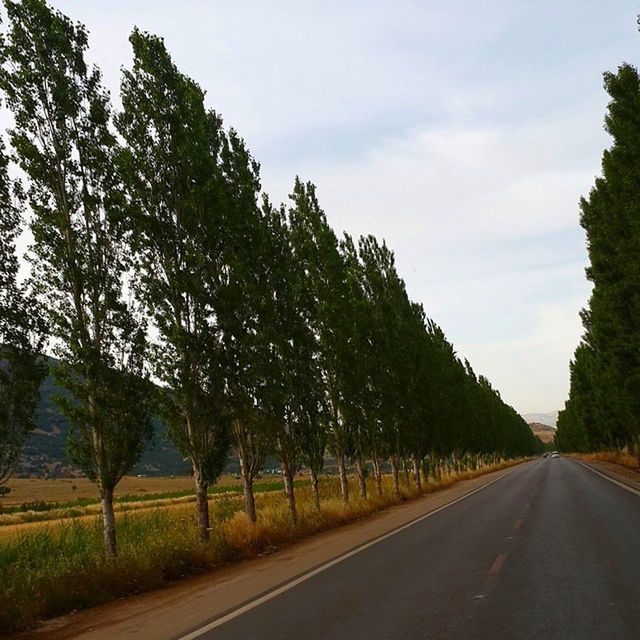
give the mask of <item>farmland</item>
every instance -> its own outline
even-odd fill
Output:
[[[95,485],[85,478],[44,479],[40,478],[16,478],[9,481],[7,486],[11,489],[10,493],[0,500],[0,505],[7,507],[38,501],[64,503],[75,500],[99,500],[99,495]],[[126,495],[134,495],[157,494],[193,490],[193,479],[187,476],[171,477],[145,477],[125,476],[118,485],[115,492],[116,498]],[[228,485],[239,483],[232,475],[220,479],[220,484]]]

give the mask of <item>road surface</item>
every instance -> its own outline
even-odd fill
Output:
[[[640,639],[640,495],[627,491],[574,461],[548,458],[518,468],[469,496],[317,572],[230,613],[221,625],[220,619],[181,637],[185,640],[285,640],[492,639],[568,639]]]

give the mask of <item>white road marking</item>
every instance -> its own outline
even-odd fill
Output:
[[[194,640],[270,600],[303,583],[315,576],[374,545],[387,539],[452,506],[499,481],[520,467],[516,466],[497,478],[444,505],[401,526],[392,531],[382,535],[332,560],[273,590],[262,596],[257,598],[202,627],[182,637],[178,640]]]
[[[572,460],[590,471],[615,484],[624,489],[636,495],[640,496],[640,490],[637,489],[615,479],[605,474],[578,460],[574,459]]]

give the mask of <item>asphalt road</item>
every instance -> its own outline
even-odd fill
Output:
[[[243,613],[217,627],[188,637],[209,640],[290,640],[489,639],[526,639],[625,640],[640,639],[640,497],[593,473],[573,460],[549,458],[519,467],[488,487],[353,555],[255,607],[251,603]]]

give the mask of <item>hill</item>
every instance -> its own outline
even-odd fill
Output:
[[[40,394],[40,401],[37,413],[37,427],[27,441],[22,459],[16,471],[16,477],[67,477],[81,474],[69,461],[66,454],[66,438],[69,428],[67,421],[60,413],[54,401],[54,396],[61,393],[61,389],[55,384],[54,378],[50,374],[43,383]],[[166,476],[175,475],[186,475],[191,472],[189,463],[184,460],[167,437],[166,428],[159,420],[155,420],[153,436],[142,456],[131,472],[134,475]],[[50,359],[50,367],[55,366],[56,360]]]
[[[534,422],[530,422],[532,423],[528,423],[533,433],[537,436],[545,443],[553,443],[556,433],[556,429],[550,425]]]
[[[552,411],[554,412],[540,413],[533,413],[523,414],[523,417],[527,423],[531,424],[533,423],[537,423],[553,427],[555,428],[556,426],[559,411]]]

